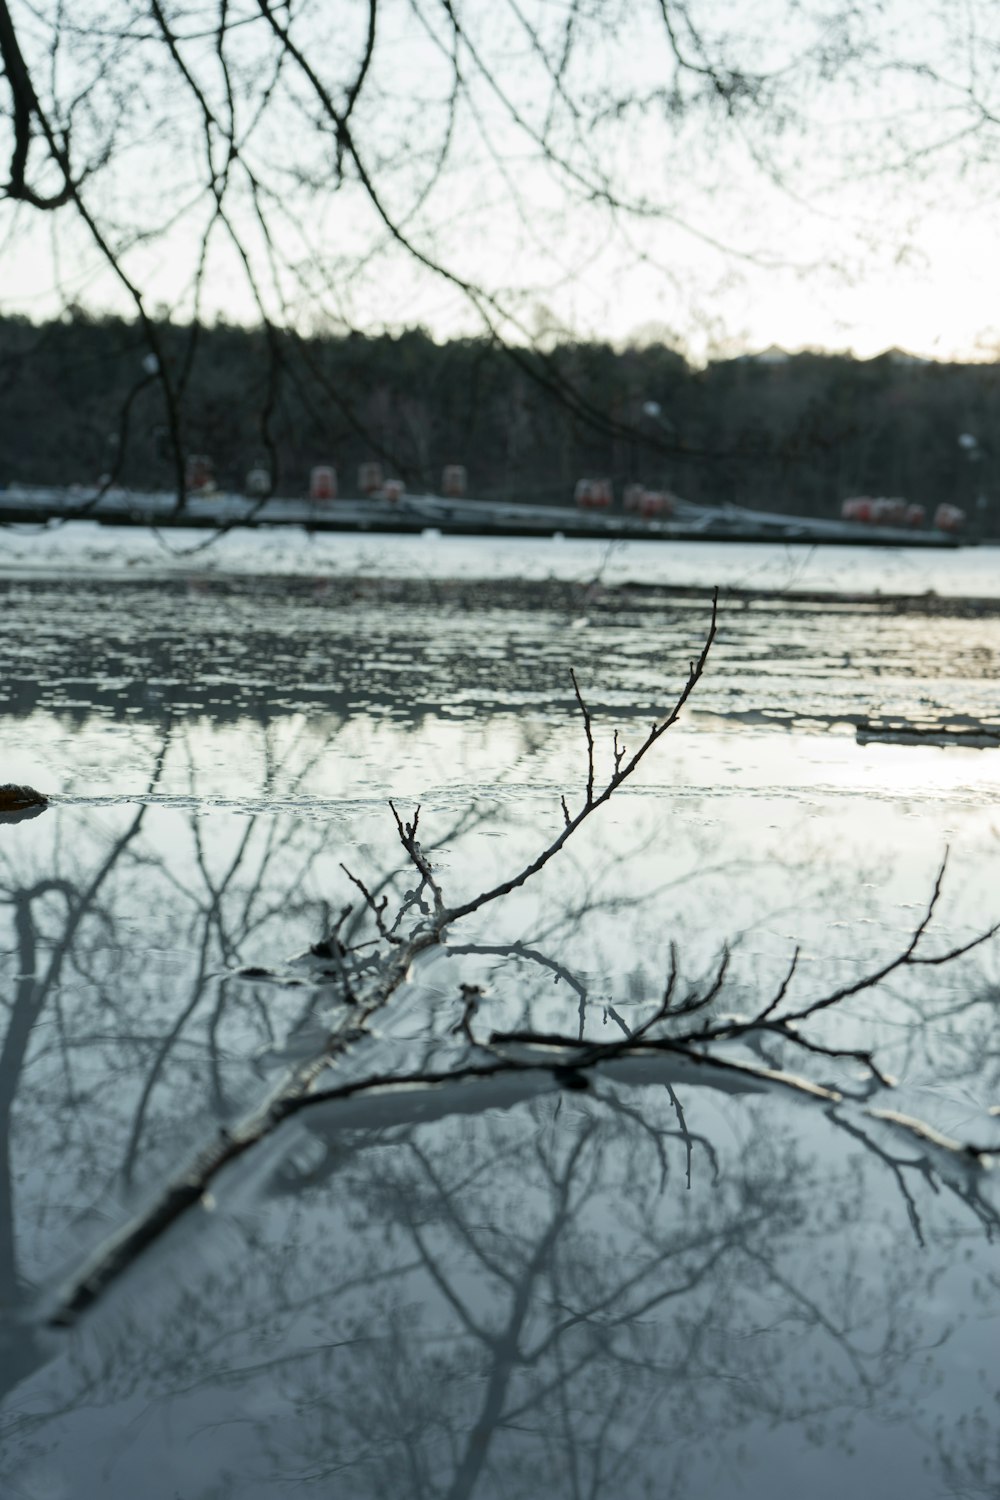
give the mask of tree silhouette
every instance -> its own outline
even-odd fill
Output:
[[[587,335],[543,305],[589,283],[592,264],[606,280],[638,268],[650,290],[671,284],[681,308],[696,296],[680,268],[693,251],[721,276],[733,263],[792,270],[797,256],[770,244],[759,194],[802,214],[815,195],[820,224],[830,195],[873,171],[916,192],[923,173],[991,143],[996,115],[982,74],[994,23],[984,4],[933,16],[923,55],[893,9],[789,5],[779,25],[771,11],[660,0],[639,6],[485,4],[430,0],[316,8],[257,0],[220,0],[197,14],[166,0],[132,0],[113,21],[95,4],[47,14],[18,0],[0,3],[0,49],[5,77],[0,156],[7,166],[1,206],[8,235],[52,229],[71,264],[98,278],[100,303],[127,309],[141,335],[110,464],[114,476],[126,458],[133,410],[159,392],[158,429],[180,503],[185,493],[184,455],[197,369],[209,355],[201,327],[221,315],[254,323],[260,332],[245,383],[256,412],[256,441],[280,481],[277,423],[285,392],[385,453],[378,412],[363,409],[305,337],[315,332],[412,325],[427,308],[457,332],[482,336],[586,429],[661,455],[700,451],[698,441],[642,419],[640,407],[593,392],[572,358],[555,358],[552,343]],[[864,98],[876,79],[888,101],[876,152]],[[64,307],[80,304],[79,275],[61,273],[58,257],[52,267]],[[733,460],[749,461],[759,446],[742,426],[725,445]],[[740,207],[716,229],[719,202],[735,195]],[[913,97],[949,106],[921,116]],[[184,331],[179,340],[162,323],[164,309]],[[817,411],[805,427],[824,428]]]

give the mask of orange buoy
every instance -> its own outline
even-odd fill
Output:
[[[449,464],[444,467],[442,474],[442,495],[449,498],[461,498],[466,494],[467,484],[467,471],[464,465],[458,464]]]
[[[358,471],[358,485],[362,494],[370,496],[381,490],[383,486],[383,477],[381,464],[371,461],[360,464]]]
[[[947,503],[941,503],[936,509],[933,522],[934,527],[942,531],[955,534],[963,529],[966,519],[966,513],[960,508]]]
[[[310,472],[309,495],[310,500],[317,501],[329,501],[337,498],[337,477],[335,468],[327,465],[314,466]]]

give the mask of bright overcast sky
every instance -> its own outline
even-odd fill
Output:
[[[1000,221],[1000,151],[991,121],[1000,34],[995,4],[893,0],[861,21],[837,1],[693,0],[686,8],[632,0],[573,6],[570,0],[470,0],[464,5],[383,0],[372,59],[350,121],[358,159],[340,157],[318,90],[342,108],[364,50],[368,7],[352,0],[300,0],[290,33],[301,54],[274,65],[281,49],[256,0],[230,4],[228,95],[208,6],[165,6],[187,77],[179,76],[144,2],[121,5],[125,37],[108,38],[103,6],[83,0],[73,14],[82,34],[53,30],[24,0],[11,10],[50,119],[65,120],[71,98],[74,151],[90,172],[80,192],[146,305],[188,319],[207,230],[197,304],[202,317],[254,322],[261,313],[305,330],[423,326],[439,337],[484,331],[484,318],[511,338],[573,334],[616,341],[665,336],[698,357],[777,345],[874,353],[895,345],[932,358],[994,358],[1000,343],[995,264]],[[0,311],[51,317],[69,301],[128,313],[133,305],[71,203],[54,213],[0,201]],[[241,160],[226,180],[225,220],[206,191],[204,100],[217,119],[212,170],[225,161],[229,95],[233,95]],[[742,79],[725,109],[712,97],[720,79]],[[30,159],[43,187],[54,183],[37,144]],[[10,161],[11,143],[0,120],[0,161]]]

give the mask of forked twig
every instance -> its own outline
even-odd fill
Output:
[[[583,807],[566,821],[568,810],[564,797],[562,801],[564,826],[539,855],[513,876],[464,903],[448,908],[442,906],[428,940],[435,942],[444,928],[521,887],[543,869],[593,813],[608,801],[615,791],[632,776],[649,751],[677,721],[704,672],[717,631],[718,588],[713,591],[710,623],[701,652],[690,664],[688,677],[672,708],[660,719],[654,722],[638,749],[627,759],[623,758],[600,791],[593,791],[589,775],[590,755],[588,751],[588,794]],[[589,711],[581,701],[585,719],[585,731],[592,737]]]
[[[388,943],[400,946],[404,940],[386,925],[385,914],[389,898],[385,894],[379,902],[375,899],[363,881],[340,862],[340,867],[360,892],[373,916],[380,936]]]
[[[419,823],[420,805],[416,805],[412,822],[407,822],[402,819],[391,798],[388,804],[392,812],[401,844],[413,864],[433,894],[436,914],[441,914],[444,910],[444,903],[442,893],[431,866],[416,837]]]

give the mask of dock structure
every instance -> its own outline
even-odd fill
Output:
[[[12,485],[0,492],[0,523],[37,523],[87,520],[112,525],[229,529],[237,527],[296,526],[313,531],[420,533],[431,530],[446,534],[482,536],[555,536],[612,540],[701,540],[924,547],[955,547],[967,540],[956,534],[750,510],[732,505],[715,507],[677,501],[669,518],[649,517],[616,511],[417,494],[336,499],[257,498],[221,491],[189,493],[181,505],[175,492],[143,492],[114,487],[103,490]]]

